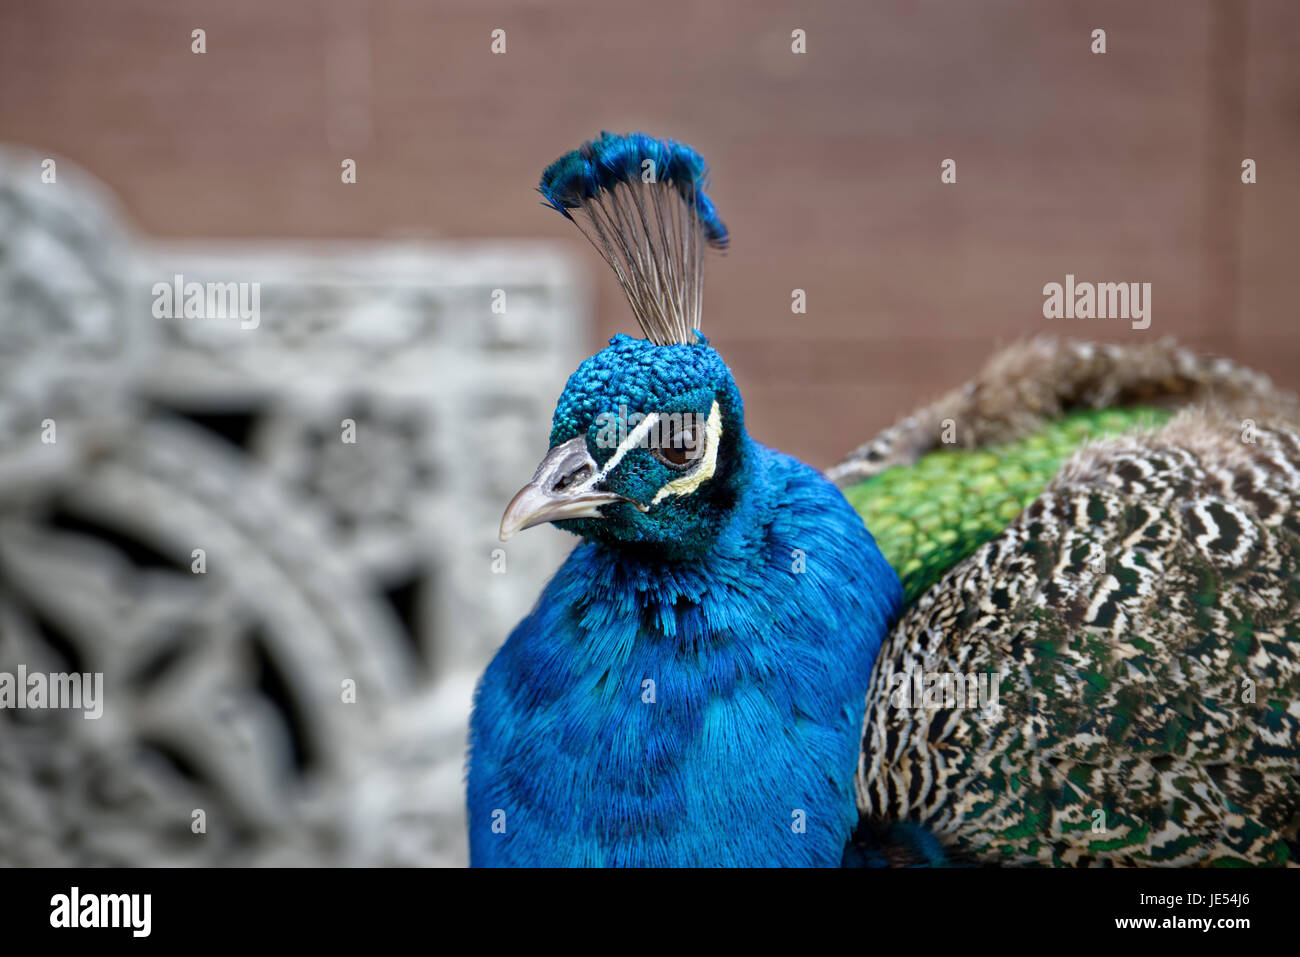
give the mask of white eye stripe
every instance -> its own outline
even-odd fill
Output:
[[[647,415],[617,448],[603,467],[597,481],[603,480],[621,461],[624,456],[632,449],[638,446],[658,423],[661,414],[655,412]]]
[[[705,428],[704,445],[703,454],[698,465],[688,473],[679,478],[669,482],[658,491],[651,504],[656,504],[670,495],[683,496],[692,493],[704,482],[711,478],[715,472],[722,431],[720,408],[716,400],[712,405]]]

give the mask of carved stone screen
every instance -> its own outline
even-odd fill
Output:
[[[580,356],[590,311],[584,285],[568,257],[546,243],[157,243],[133,235],[100,185],[61,160],[56,184],[41,182],[41,156],[11,149],[0,154],[0,672],[103,673],[100,718],[73,710],[7,708],[0,712],[0,861],[11,864],[464,864],[463,776],[466,724],[474,682],[490,655],[529,606],[573,540],[550,529],[500,544],[495,536],[502,507],[544,454],[552,402]]]

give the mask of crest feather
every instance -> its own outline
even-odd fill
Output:
[[[602,136],[559,158],[544,171],[539,188],[548,205],[572,221],[614,271],[646,338],[657,345],[689,344],[700,327],[702,304],[702,264],[704,247],[726,248],[728,233],[706,192],[708,172],[702,157],[687,145],[635,133],[620,136],[603,131]]]

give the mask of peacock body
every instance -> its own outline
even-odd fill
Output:
[[[1136,348],[1042,341],[1003,352],[972,387],[954,394],[862,449],[834,471],[869,524],[892,504],[890,490],[911,474],[913,482],[945,487],[947,503],[966,491],[995,506],[967,523],[969,552],[933,580],[917,577],[916,596],[882,647],[869,695],[858,794],[866,832],[899,820],[923,822],[955,859],[1013,864],[1217,865],[1286,864],[1294,860],[1300,792],[1300,446],[1295,399],[1275,392],[1263,378],[1221,361],[1205,361],[1167,342]],[[890,707],[897,675],[1000,674],[1000,700],[994,709]],[[1080,420],[1065,407],[1116,405],[1130,416],[1164,420],[1046,457],[1038,442]],[[927,451],[922,422],[935,417],[971,423],[966,442],[983,467],[945,466],[928,482],[935,458],[972,454]],[[894,547],[895,567],[932,569],[924,557],[944,533],[920,530]],[[1027,487],[1011,480],[1025,449],[1060,464],[1038,471]],[[951,506],[941,505],[936,530],[960,518]],[[993,519],[1010,515],[1009,499],[1024,506],[996,533]]]
[[[572,375],[556,407],[548,455],[502,517],[502,536],[549,521],[582,539],[483,674],[471,723],[467,790],[473,865],[544,865],[1285,864],[1296,849],[1300,780],[1300,404],[1251,372],[1162,343],[1126,348],[1040,340],[1001,352],[975,381],[881,433],[826,476],[749,438],[733,374],[699,331],[702,250],[727,243],[698,153],[672,141],[605,134],[548,167],[540,186],[547,203],[574,221],[619,276],[646,339],[619,336]]]

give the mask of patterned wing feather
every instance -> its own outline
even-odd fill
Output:
[[[1300,796],[1300,434],[1287,424],[1243,427],[1241,420],[1188,409],[1161,428],[1093,443],[1074,454],[1038,497],[1000,532],[947,572],[908,609],[881,651],[868,701],[858,786],[860,808],[867,822],[914,821],[926,824],[955,856],[988,862],[1031,864],[1282,864],[1296,856]],[[995,673],[998,693],[965,699],[947,690],[960,674],[968,689]],[[938,689],[928,698],[902,689]]]
[[[915,599],[948,569],[998,533],[1040,493],[1070,453],[1086,441],[1167,420],[1169,414],[1160,408],[1081,410],[1046,423],[1029,436],[973,451],[943,450],[926,453],[913,465],[898,465],[842,490],[862,518],[903,583],[906,602]]]

